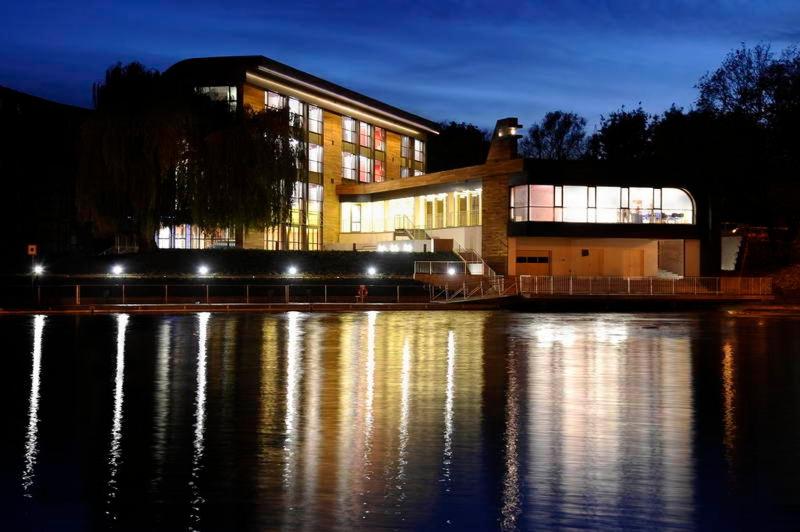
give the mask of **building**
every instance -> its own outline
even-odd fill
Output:
[[[212,234],[205,234],[189,226],[163,227],[157,236],[159,247],[197,248],[235,245],[247,248],[274,250],[319,250],[338,244],[343,215],[353,227],[359,228],[359,214],[349,210],[343,214],[334,188],[341,183],[380,183],[423,174],[425,170],[427,136],[437,133],[436,124],[425,119],[262,56],[191,59],[179,62],[166,72],[189,81],[216,99],[227,100],[233,110],[249,107],[255,110],[289,107],[290,115],[302,124],[306,161],[296,187],[291,219],[281,226],[237,234],[233,230],[221,229]]]
[[[228,101],[233,109],[289,107],[290,113],[302,121],[307,161],[297,186],[291,219],[281,226],[236,233],[225,229],[208,236],[188,226],[162,228],[157,238],[160,247],[203,247],[225,245],[272,250],[373,250],[390,252],[451,250],[479,258],[495,271],[507,275],[694,276],[718,270],[719,253],[711,238],[713,225],[706,195],[685,185],[685,177],[638,165],[619,166],[597,161],[544,161],[524,159],[517,156],[518,123],[514,117],[498,120],[486,164],[425,174],[426,140],[437,132],[435,123],[261,56],[188,59],[168,69],[216,98]]]

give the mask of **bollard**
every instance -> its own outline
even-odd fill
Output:
[[[398,285],[396,285],[396,302],[399,303],[400,303],[400,286]]]
[[[246,303],[248,304],[250,303],[249,290],[249,285],[247,285],[245,286],[246,290]]]
[[[76,305],[80,305],[80,285],[75,285],[75,303]]]

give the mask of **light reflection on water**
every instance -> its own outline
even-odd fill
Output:
[[[747,447],[744,439],[758,436],[739,421],[748,414],[742,384],[749,374],[777,379],[787,372],[740,371],[740,366],[764,364],[769,345],[764,335],[773,322],[736,321],[707,315],[534,315],[482,312],[429,313],[373,312],[334,315],[295,313],[280,315],[115,316],[113,332],[108,317],[82,318],[80,325],[60,317],[35,317],[24,370],[31,380],[8,375],[1,383],[30,382],[17,401],[27,416],[16,428],[21,450],[5,453],[24,465],[19,494],[37,501],[38,485],[47,481],[51,498],[58,478],[47,452],[49,439],[74,437],[46,430],[52,419],[72,415],[67,404],[46,401],[86,388],[47,370],[53,358],[43,351],[54,345],[62,362],[90,369],[89,383],[113,382],[109,391],[81,395],[75,407],[85,421],[80,445],[107,448],[105,460],[83,455],[74,461],[85,493],[104,493],[96,503],[90,494],[88,507],[126,528],[203,529],[491,528],[703,528],[728,510],[735,525],[737,498],[759,446]],[[770,490],[785,504],[793,501],[794,489],[780,474],[793,479],[799,467],[787,459]],[[791,456],[800,445],[798,430],[785,427],[771,436],[776,456]],[[73,353],[65,342],[43,343],[43,337],[77,330]],[[791,376],[800,346],[788,341],[784,361]],[[772,411],[780,420],[800,415],[800,405],[788,402],[786,412]],[[113,342],[116,335],[116,355],[108,366],[95,363],[106,359]],[[96,409],[112,415],[83,415]],[[5,331],[20,337],[25,328]]]

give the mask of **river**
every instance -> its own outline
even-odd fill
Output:
[[[521,530],[562,528],[631,529],[798,529],[800,509],[800,316],[719,312],[611,314],[559,314],[463,311],[414,313],[389,311],[341,313],[134,315],[3,317],[0,321],[4,370],[0,374],[4,418],[0,457],[0,496],[5,530],[185,530],[494,529]]]

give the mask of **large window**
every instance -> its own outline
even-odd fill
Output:
[[[385,169],[384,162],[380,160],[376,160],[373,162],[374,178],[374,182],[380,182],[384,181],[385,177]]]
[[[289,104],[290,118],[290,122],[298,127],[303,127],[304,109],[303,110],[304,104],[295,98],[290,97],[288,100]]]
[[[356,155],[348,152],[342,152],[342,177],[345,179],[356,180],[357,157]]]
[[[309,172],[322,173],[323,155],[323,147],[319,145],[315,144],[309,144],[308,150],[309,154]]]
[[[687,192],[676,188],[622,187],[557,185],[523,185],[510,188],[510,220],[516,221],[587,223],[675,224],[695,224],[693,200]]]
[[[322,134],[323,130],[323,116],[322,109],[312,105],[308,105],[308,112],[309,132],[315,133]]]
[[[223,102],[227,102],[230,110],[235,112],[237,104],[237,86],[213,86],[211,87],[200,87],[199,92],[206,95],[213,100]]]
[[[352,143],[356,143],[356,122],[353,118],[342,116],[342,138],[344,142]]]
[[[384,129],[379,127],[374,127],[374,139],[375,137],[374,149],[377,151],[385,151],[385,138],[386,134]]]
[[[372,148],[372,126],[369,124],[364,122],[360,122],[359,127],[359,142],[362,147]]]
[[[278,93],[271,91],[265,91],[265,106],[269,109],[277,110],[282,109],[286,106],[286,98]]]
[[[411,138],[407,136],[403,136],[401,139],[401,157],[406,158],[410,158],[410,148]]]
[[[359,168],[358,173],[360,182],[368,183],[372,181],[372,165],[373,161],[368,157],[363,156],[359,156]]]
[[[425,145],[423,141],[414,138],[414,160],[418,162],[425,162]]]

